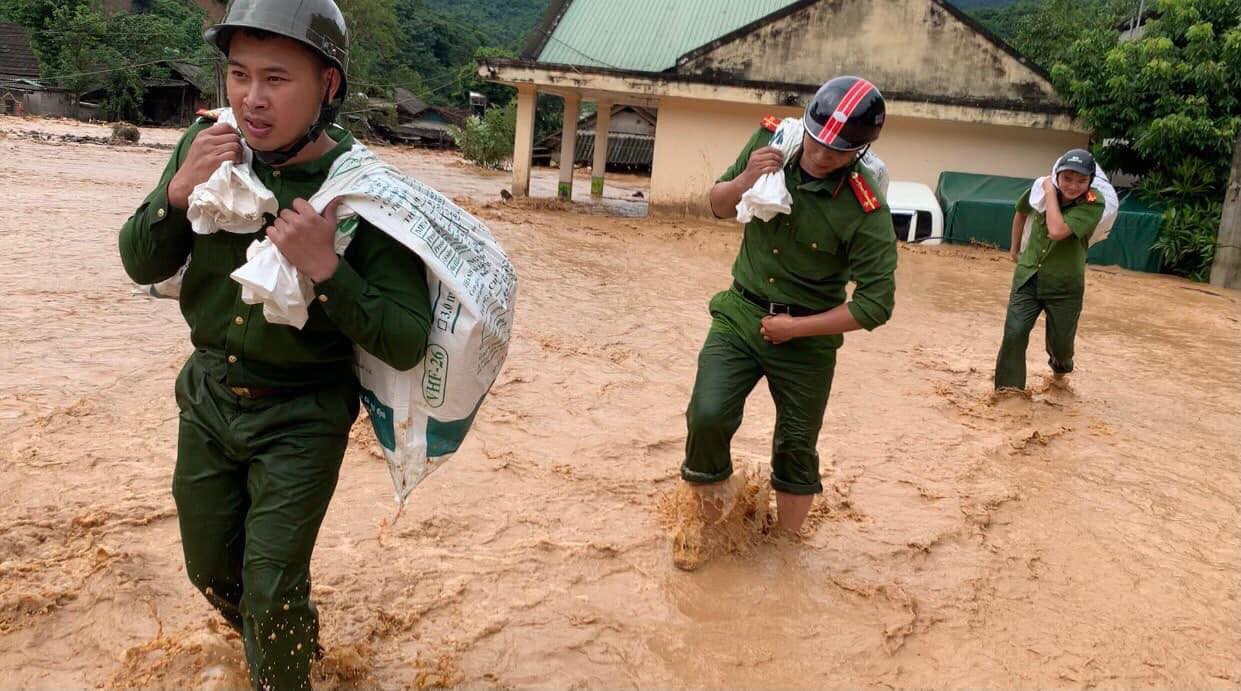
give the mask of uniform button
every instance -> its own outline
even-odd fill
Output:
[[[319,302],[324,303],[328,302],[328,298],[329,297],[324,294],[320,294],[318,297]]]
[[[817,243],[812,242],[811,245],[812,249],[817,249]]]
[[[775,278],[773,277],[769,277],[768,282],[769,280],[769,284],[774,284],[775,282]]]
[[[156,216],[161,219],[165,217],[166,213],[165,209],[162,208],[157,211]]]
[[[227,361],[231,364],[235,364],[238,362],[238,358],[234,355],[229,355],[227,359]]]
[[[243,317],[241,316],[236,316],[234,320],[234,323],[239,326],[240,326],[244,325],[245,321]]]
[[[773,254],[775,255],[779,255],[780,251],[778,248],[774,248],[773,250]]]
[[[281,177],[281,173],[282,174],[280,170],[276,170],[273,172],[273,176],[277,178]]]

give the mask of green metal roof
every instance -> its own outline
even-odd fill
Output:
[[[572,0],[564,10],[549,36],[535,39],[544,43],[536,58],[541,62],[658,72],[674,68],[678,57],[713,40],[792,4],[797,0],[598,0]],[[557,9],[554,2],[551,13]]]

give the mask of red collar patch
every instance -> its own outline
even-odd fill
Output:
[[[766,129],[774,133],[780,125],[781,120],[772,115],[766,115],[761,121],[761,126]]]
[[[849,183],[857,200],[865,213],[869,214],[880,209],[882,204],[869,186],[865,178],[856,171],[849,174]]]

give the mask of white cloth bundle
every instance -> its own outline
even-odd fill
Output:
[[[248,147],[243,147],[243,162],[224,161],[207,181],[197,186],[190,194],[187,215],[193,231],[198,234],[210,234],[220,230],[242,234],[257,233],[265,224],[264,214],[276,215],[279,211],[278,202],[273,193],[258,180],[251,167],[252,153]]]
[[[792,199],[787,189],[785,172],[782,166],[780,170],[762,175],[751,188],[745,191],[736,207],[737,213],[736,220],[743,224],[748,223],[756,217],[765,222],[782,213],[791,213]],[[777,128],[769,144],[780,149],[786,163],[800,151],[805,130],[803,120],[799,118],[785,118]],[[883,161],[869,150],[860,160],[861,165],[872,173],[885,199],[888,190],[889,174]]]
[[[1119,204],[1118,195],[1103,169],[1096,163],[1096,172],[1091,186],[1103,199],[1105,208],[1102,217],[1089,241],[1089,246],[1094,246],[1107,238],[1118,216]],[[1039,177],[1032,185],[1029,201],[1031,207],[1042,214],[1046,212],[1046,204],[1044,182],[1049,177]],[[1027,218],[1023,232],[1020,248],[1023,252],[1028,245],[1033,225],[1033,218]],[[1054,166],[1050,179],[1055,183]]]

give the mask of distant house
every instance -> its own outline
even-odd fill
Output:
[[[621,104],[612,106],[607,140],[608,144],[607,164],[609,169],[649,171],[653,160],[657,114],[653,109]],[[575,165],[593,162],[598,112],[593,112],[579,119],[577,130],[577,140],[574,161]],[[533,158],[535,163],[559,165],[562,134],[558,131],[535,144]]]
[[[182,62],[170,61],[162,64],[172,73],[169,78],[153,78],[143,80],[144,93],[142,107],[142,123],[160,125],[184,125],[192,122],[198,110],[212,107],[207,96],[211,91],[211,81],[214,75],[210,69]],[[101,85],[87,89],[81,94],[83,119],[93,117],[97,112],[95,104],[105,95],[105,88]]]
[[[463,127],[468,114],[464,110],[428,104],[409,90],[398,88],[395,93],[395,101],[389,105],[395,105],[397,116],[397,124],[390,127],[376,125],[376,132],[394,142],[434,148],[455,147],[455,141],[451,134],[452,129]]]
[[[63,90],[44,86],[39,80],[40,68],[38,61],[31,48],[28,35],[24,27],[10,23],[0,23],[0,114],[21,115],[53,115],[62,117],[72,115],[74,111],[72,96]]]

